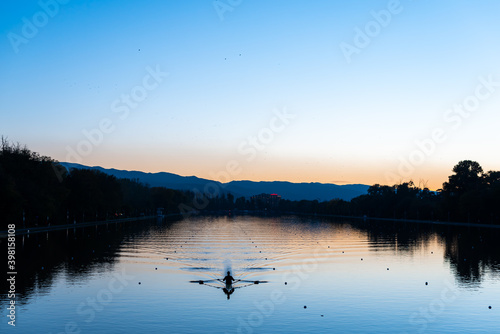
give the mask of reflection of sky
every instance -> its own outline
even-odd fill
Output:
[[[0,70],[1,134],[62,161],[67,160],[66,146],[75,147],[84,138],[82,132],[97,127],[101,119],[110,117],[117,128],[78,163],[147,171],[164,171],[210,178],[209,171],[218,172],[233,158],[245,164],[245,170],[234,179],[369,183],[387,183],[384,172],[397,169],[399,156],[406,157],[416,148],[414,141],[428,138],[435,127],[444,127],[450,138],[411,175],[414,180],[429,180],[429,185],[437,189],[460,159],[478,160],[487,169],[499,169],[500,160],[489,152],[498,142],[490,136],[498,122],[499,94],[484,103],[456,132],[442,118],[445,111],[474,92],[480,76],[492,74],[498,80],[500,49],[496,41],[499,33],[498,2],[401,1],[402,10],[348,65],[339,47],[340,42],[353,43],[355,27],[363,28],[372,18],[369,11],[382,11],[388,6],[386,1],[357,2],[307,1],[250,1],[237,6],[220,21],[211,1],[93,2],[74,0],[62,6],[54,17],[15,54],[7,37],[9,32],[21,34],[23,16],[29,19],[41,10],[36,1],[3,2],[0,6]],[[298,116],[250,164],[237,151],[239,144],[269,125],[274,107],[286,107]],[[158,65],[170,75],[124,121],[111,111],[111,103],[141,83],[148,67]]]
[[[428,332],[455,332],[459,329],[493,331],[499,308],[494,304],[500,296],[497,266],[488,266],[479,280],[470,284],[456,280],[457,273],[450,261],[447,249],[452,248],[462,255],[469,251],[474,232],[468,240],[459,228],[418,225],[397,226],[390,223],[370,223],[356,222],[334,223],[319,219],[223,217],[219,218],[197,218],[166,225],[153,224],[143,228],[126,224],[117,230],[85,229],[92,239],[99,235],[100,244],[119,244],[116,261],[105,270],[97,267],[90,272],[65,274],[68,264],[63,263],[55,267],[52,281],[40,282],[43,293],[33,293],[31,300],[20,308],[18,332],[28,333],[35,325],[40,332],[61,332],[67,323],[75,322],[82,331],[95,333],[130,332],[193,332],[235,333],[238,327],[258,320],[258,314],[264,314],[261,326],[251,327],[257,332],[274,332],[301,333],[313,331],[322,332],[416,332],[423,327],[421,309],[436,315],[427,325]],[[221,276],[229,260],[234,278],[269,280],[267,284],[255,285],[235,290],[229,301],[221,290],[188,281]],[[484,254],[478,245],[475,261],[489,263],[498,261],[498,254]],[[124,272],[128,276],[123,291],[110,292],[110,285],[119,289],[115,276]],[[439,314],[431,312],[440,303],[443,294],[448,298]],[[98,249],[94,256],[104,260],[107,250]],[[92,301],[107,300],[98,304],[99,311],[92,312]],[[120,243],[113,239],[119,233]],[[491,304],[495,307],[491,311],[486,307]],[[95,318],[86,323],[92,313]]]

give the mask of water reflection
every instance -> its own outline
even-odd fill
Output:
[[[472,283],[480,283],[486,272],[500,278],[500,249],[499,244],[500,230],[493,228],[460,227],[451,225],[435,225],[398,222],[382,222],[374,221],[369,222],[353,221],[349,223],[352,228],[365,233],[372,246],[371,251],[381,251],[380,245],[384,244],[393,249],[395,253],[405,252],[410,253],[418,252],[425,248],[434,253],[438,247],[444,249],[444,259],[451,264],[456,279],[466,287]],[[434,245],[434,252],[430,246]]]
[[[485,274],[489,274],[500,279],[500,258],[499,235],[498,230],[478,229],[471,228],[451,231],[449,228],[443,235],[445,250],[445,257],[450,263],[456,274],[457,279],[465,286],[472,284],[477,284],[481,282]]]
[[[222,290],[229,299],[237,288],[253,285],[257,282],[263,282],[261,275],[274,269],[282,259],[289,259],[314,246],[319,247],[325,252],[347,252],[353,247],[366,247],[371,253],[389,249],[397,256],[411,256],[420,252],[433,252],[437,257],[441,254],[452,270],[458,282],[465,287],[477,287],[486,275],[500,279],[500,249],[498,245],[500,230],[494,229],[418,224],[399,222],[358,221],[345,219],[284,217],[280,218],[244,218],[248,221],[243,224],[233,224],[239,217],[228,218],[206,217],[189,221],[158,221],[112,224],[39,234],[17,236],[17,299],[19,304],[28,303],[32,295],[46,294],[57,278],[63,276],[69,284],[76,284],[97,273],[112,270],[124,244],[148,248],[152,254],[156,254],[199,276],[198,281],[203,281],[206,286],[214,285]],[[229,289],[219,281],[207,283],[223,274],[228,267],[222,259],[232,258],[232,267],[236,280]],[[3,298],[0,303],[6,303],[7,282],[3,280],[0,285]],[[258,240],[254,239],[258,229],[267,231]],[[6,249],[6,239],[0,239],[0,248]],[[218,229],[216,233],[210,234],[213,229]],[[215,239],[206,239],[210,235]]]
[[[112,270],[119,255],[119,250],[123,243],[144,235],[145,231],[154,227],[153,222],[140,222],[136,223],[117,223],[41,233],[22,235],[16,236],[16,304],[21,305],[28,303],[32,295],[42,295],[47,294],[57,278],[62,277],[70,284],[80,283],[94,274]],[[6,280],[1,280],[0,285],[1,295],[5,296],[8,286]],[[6,239],[0,239],[0,249],[6,249]],[[162,229],[168,228],[173,221],[161,225]],[[0,306],[7,301],[1,298]]]

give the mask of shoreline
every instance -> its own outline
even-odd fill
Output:
[[[373,217],[353,216],[338,215],[326,214],[305,214],[299,213],[289,212],[289,214],[300,215],[314,216],[331,217],[343,218],[356,219],[368,221],[370,220],[375,221],[383,221],[402,222],[417,223],[421,224],[442,225],[449,225],[467,227],[495,228],[500,228],[500,225],[494,224],[473,223],[453,222],[436,221],[426,220],[407,219],[389,218],[377,218]]]
[[[16,229],[16,235],[21,235],[39,233],[75,228],[79,228],[93,226],[117,223],[146,220],[158,218],[158,216],[144,216],[142,217],[138,217],[117,219],[111,220],[100,221],[88,222],[73,224],[56,225],[39,227],[35,227]],[[0,238],[7,237],[9,231],[0,231]],[[181,214],[167,214],[162,217],[169,217],[178,216]]]
[[[496,224],[472,223],[439,221],[410,219],[394,218],[380,218],[364,216],[355,216],[341,215],[329,214],[309,213],[305,213],[289,211],[280,212],[276,211],[250,210],[246,210],[244,211],[231,211],[231,214],[237,216],[243,216],[247,215],[254,216],[280,216],[293,215],[297,216],[320,217],[328,217],[339,218],[354,219],[368,221],[368,220],[375,221],[384,221],[417,223],[421,224],[442,225],[469,227],[492,228],[500,228],[500,225]],[[227,215],[227,213],[221,213],[219,214],[211,212],[210,213],[201,211],[200,214],[209,216],[212,215]]]
[[[282,213],[274,213],[281,216],[284,215],[308,216],[317,217],[327,217],[353,219],[368,221],[402,222],[423,224],[456,226],[467,227],[490,228],[500,228],[500,225],[492,224],[474,223],[450,222],[409,219],[387,218],[381,218],[357,216],[336,215],[330,214],[303,213],[293,212],[284,212]],[[78,228],[108,224],[147,220],[158,218],[158,216],[145,216],[139,217],[127,218],[103,221],[90,222],[39,227],[24,228],[16,230],[16,235],[23,235],[27,234],[40,233],[73,228]],[[0,238],[7,237],[9,231],[0,231]],[[179,213],[165,215],[161,218],[168,217],[183,216]],[[249,212],[251,216],[254,213]],[[234,215],[241,215],[237,213]]]

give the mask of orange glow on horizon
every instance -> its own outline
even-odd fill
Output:
[[[391,185],[412,180],[417,186],[427,187],[431,190],[438,190],[451,174],[453,166],[439,166],[427,165],[419,168],[409,177],[400,177],[395,183],[386,176],[388,170],[397,171],[397,167],[391,169],[381,164],[369,164],[365,163],[351,164],[319,164],[313,165],[307,162],[273,161],[261,161],[254,163],[246,163],[238,162],[233,169],[227,169],[227,163],[220,163],[221,159],[205,159],[202,164],[194,156],[187,156],[177,159],[170,159],[166,157],[151,158],[151,156],[145,151],[141,157],[136,156],[132,159],[124,155],[101,156],[96,154],[92,158],[80,162],[85,165],[133,171],[140,171],[148,173],[168,172],[184,176],[193,176],[225,183],[232,181],[244,180],[253,181],[284,181],[296,183],[326,183],[342,185],[349,184],[362,184],[371,185],[376,184]],[[224,161],[236,161],[230,159]]]

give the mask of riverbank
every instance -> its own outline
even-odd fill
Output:
[[[411,219],[389,218],[380,218],[364,216],[337,215],[331,214],[305,213],[300,212],[288,211],[283,212],[268,210],[270,211],[260,210],[241,210],[243,211],[233,210],[229,215],[235,215],[266,216],[264,217],[273,216],[293,215],[298,216],[321,217],[343,218],[367,221],[382,221],[403,222],[438,225],[449,225],[467,227],[497,228],[500,228],[500,225],[494,224],[473,223],[451,222]],[[217,212],[213,211],[207,212],[201,211],[200,214],[211,216],[228,215],[228,210]]]
[[[453,222],[432,221],[426,220],[407,219],[387,218],[378,218],[363,216],[349,216],[341,215],[319,214],[306,214],[290,212],[286,214],[312,216],[331,217],[342,218],[355,219],[367,221],[387,221],[400,222],[419,223],[423,224],[444,225],[449,225],[467,227],[495,228],[500,228],[500,225],[492,224],[473,223]]]
[[[117,219],[102,221],[86,222],[82,223],[59,225],[55,225],[39,227],[32,227],[28,228],[16,229],[16,235],[22,235],[27,234],[40,233],[52,231],[86,227],[90,226],[99,225],[119,223],[145,220],[154,219],[158,216],[143,216],[141,217],[125,218],[121,219]],[[0,237],[7,237],[7,231],[0,231]],[[180,214],[168,214],[163,217],[171,217],[180,216]]]
[[[384,218],[378,218],[362,216],[349,216],[343,215],[321,214],[290,212],[268,212],[264,215],[289,215],[304,216],[327,217],[353,219],[368,221],[381,221],[402,222],[437,225],[447,225],[467,227],[492,228],[500,229],[500,225],[491,224],[473,223],[449,222],[408,219]],[[16,235],[20,235],[38,233],[75,228],[79,228],[98,225],[138,221],[159,218],[156,216],[144,216],[142,217],[127,218],[103,221],[79,223],[75,224],[56,225],[40,227],[33,227],[20,229],[16,229]],[[248,211],[243,214],[246,215],[255,215],[259,216],[259,212]],[[0,238],[7,236],[8,232],[6,231],[0,231]],[[181,214],[168,214],[163,217],[170,217],[181,216]],[[240,216],[240,213],[233,213]]]

